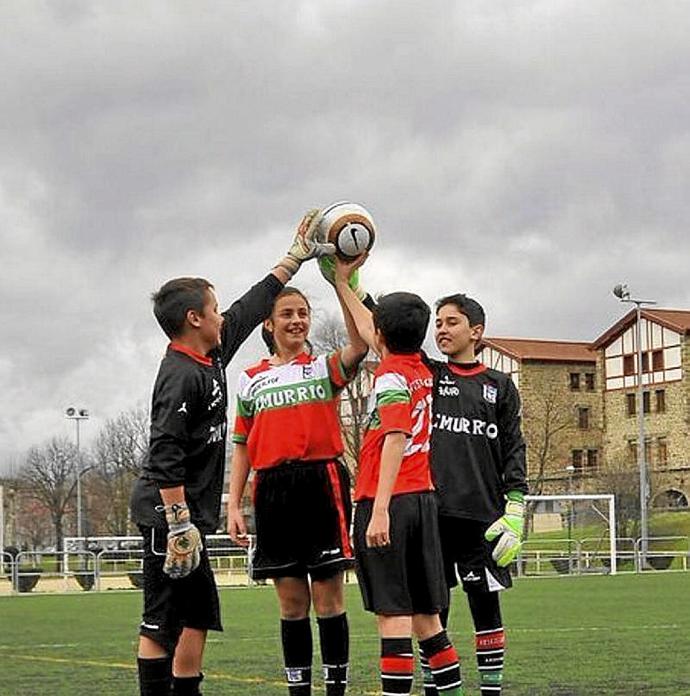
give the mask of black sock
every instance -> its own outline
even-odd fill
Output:
[[[336,616],[317,619],[320,637],[320,643],[326,696],[344,696],[347,684],[349,647],[349,629],[346,613]]]
[[[204,677],[203,673],[201,673],[197,676],[187,677],[173,677],[173,681],[172,696],[202,696],[200,690],[200,684]]]
[[[310,696],[311,690],[312,656],[313,649],[310,619],[308,618],[293,620],[281,619],[281,635],[285,667],[285,674],[290,696]]]
[[[383,693],[407,696],[411,694],[413,684],[414,658],[411,638],[381,638],[381,684]]]
[[[140,696],[169,696],[172,679],[172,657],[167,657],[149,659],[139,657],[137,661],[140,691]]]

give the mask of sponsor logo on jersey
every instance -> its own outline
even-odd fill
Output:
[[[456,397],[460,395],[460,391],[458,387],[454,385],[452,386],[445,386],[441,383],[437,390],[439,396],[446,397]]]
[[[446,374],[443,374],[439,382],[440,385],[454,386],[455,382],[452,377]]]
[[[436,413],[434,419],[433,427],[438,430],[456,433],[462,433],[475,436],[484,436],[490,439],[496,439],[498,436],[498,426],[494,423],[489,423],[480,419],[470,419],[463,417],[452,416]]]
[[[332,396],[331,390],[327,388],[327,380],[320,380],[301,385],[291,385],[257,394],[254,405],[254,413],[257,414],[267,409],[283,407],[303,403],[318,401],[328,401]]]
[[[485,400],[490,403],[495,404],[497,400],[498,391],[495,385],[488,384],[483,384],[483,395]]]

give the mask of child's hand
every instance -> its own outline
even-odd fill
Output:
[[[367,547],[382,547],[390,544],[389,527],[389,515],[387,509],[379,509],[373,508],[372,515],[367,529],[365,538]]]
[[[336,282],[348,283],[351,277],[364,263],[368,257],[368,253],[364,253],[350,260],[342,260],[338,255],[333,256],[335,266],[334,273]]]

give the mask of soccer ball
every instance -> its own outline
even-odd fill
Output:
[[[352,259],[371,249],[374,243],[376,233],[374,221],[370,213],[361,205],[345,201],[341,201],[328,206],[323,211],[318,232],[320,238],[333,243],[336,247],[336,252],[341,258]]]

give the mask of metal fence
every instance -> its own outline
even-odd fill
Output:
[[[608,537],[575,539],[557,538],[546,540],[528,540],[524,543],[522,551],[515,563],[514,572],[519,576],[578,575],[595,573],[602,574],[633,572],[656,572],[670,570],[687,571],[690,564],[690,537],[684,536],[648,537],[647,553],[643,556],[642,539],[624,538],[616,538],[615,563],[612,563],[612,556]]]
[[[71,539],[67,551],[59,553],[52,551],[21,552],[14,556],[6,552],[0,554],[0,593],[90,591],[141,588],[143,584],[142,568],[143,554],[140,537],[105,537],[79,540]],[[578,539],[527,540],[512,570],[515,575],[523,577],[613,573],[609,537]],[[648,538],[647,552],[644,556],[641,539],[616,538],[615,573],[642,573],[672,571],[688,571],[690,564],[690,536],[662,536]],[[227,535],[211,535],[207,537],[208,556],[219,586],[251,585],[250,555],[245,548],[234,545]],[[348,581],[355,581],[354,573],[348,573]]]

